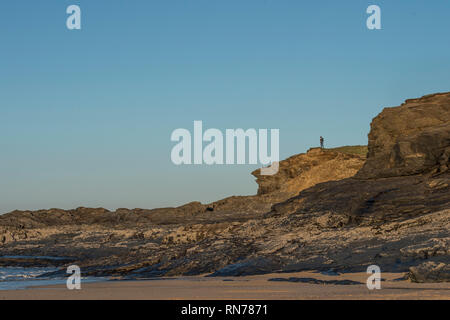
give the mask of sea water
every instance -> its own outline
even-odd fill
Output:
[[[63,277],[38,277],[46,273],[58,271],[61,268],[51,267],[22,267],[9,266],[5,267],[0,267],[0,290],[12,290],[25,289],[29,287],[50,285],[65,284],[68,278]],[[62,257],[32,256],[2,256],[2,258],[13,258],[17,259],[24,258],[37,258],[53,260],[65,259],[67,258]],[[108,280],[107,278],[85,277],[81,277],[81,283],[104,281]]]
[[[57,271],[57,268],[38,268],[32,267],[28,268],[18,267],[0,267],[0,290],[9,290],[24,289],[30,286],[39,285],[47,285],[64,283],[64,279],[36,279],[36,277],[45,273],[50,272]]]

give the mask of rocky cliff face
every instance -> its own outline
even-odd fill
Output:
[[[298,154],[280,162],[278,174],[272,175],[260,175],[259,169],[251,173],[257,178],[259,195],[280,191],[296,193],[322,182],[339,180],[354,176],[365,162],[365,155],[354,153],[348,153],[331,150],[316,148],[312,148],[305,154]],[[352,148],[364,149],[364,146],[356,146]]]
[[[438,94],[408,101],[400,107],[385,109],[372,123],[367,161],[355,178],[351,176],[363,165],[364,157],[350,155],[345,152],[312,149],[306,154],[291,157],[280,164],[280,172],[272,177],[262,177],[254,171],[259,186],[258,195],[243,197],[231,197],[206,205],[195,202],[176,208],[148,209],[119,209],[113,212],[103,209],[50,210],[15,212],[0,216],[0,255],[64,256],[80,266],[84,275],[113,275],[128,278],[152,277],[167,275],[189,275],[209,273],[213,275],[234,275],[307,270],[365,271],[368,265],[378,264],[383,272],[411,270],[409,277],[414,281],[447,281],[450,259],[450,170],[448,170],[449,120],[448,94]],[[14,263],[0,259],[0,265]],[[49,264],[48,260],[34,263]]]
[[[408,100],[400,107],[385,108],[372,122],[369,135],[368,156],[363,166],[354,177],[317,185],[284,202],[274,205],[272,213],[301,212],[318,212],[329,209],[335,214],[345,215],[349,221],[384,221],[409,218],[449,208],[450,198],[449,188],[450,184],[450,176],[448,171],[450,146],[450,93],[425,96],[421,98]]]
[[[402,176],[431,172],[435,173],[447,171],[449,167],[450,151],[450,92],[425,96],[421,98],[407,100],[400,107],[386,108],[377,116],[373,119],[369,136],[368,158],[363,168],[358,172],[357,177],[361,179]]]

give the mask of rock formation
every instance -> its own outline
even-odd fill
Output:
[[[409,278],[415,281],[448,281],[450,230],[450,186],[449,153],[450,93],[425,96],[419,99],[407,100],[401,107],[387,108],[372,121],[366,162],[361,150],[348,152],[348,148],[332,150],[311,149],[306,154],[296,155],[281,162],[279,174],[272,176],[260,176],[258,170],[253,173],[259,185],[258,194],[253,196],[231,197],[208,204],[193,202],[177,208],[146,209],[119,209],[113,212],[103,209],[80,208],[73,210],[16,211],[0,216],[0,255],[64,256],[73,260],[53,263],[60,265],[76,262],[81,268],[84,275],[110,275],[128,278],[143,278],[167,275],[182,275],[209,274],[213,276],[236,275],[307,270],[365,271],[368,265],[378,264],[383,272],[394,271],[409,272]],[[20,260],[0,259],[0,264],[22,264]],[[48,261],[36,259],[35,263],[48,265]],[[34,262],[27,260],[27,267]],[[63,269],[56,274],[65,274]]]
[[[257,178],[258,187],[258,195],[272,193],[277,191],[288,192],[295,194],[303,190],[322,182],[338,180],[354,176],[362,166],[365,160],[365,146],[346,147],[351,152],[341,152],[334,149],[328,149],[312,148],[305,154],[298,154],[280,162],[278,174],[272,175],[266,175],[262,176],[259,169],[251,173]]]
[[[356,177],[361,179],[403,176],[429,172],[444,172],[448,170],[450,155],[450,93],[428,95],[421,98],[407,100],[400,107],[386,108],[372,121],[369,137],[369,149],[367,161]]]
[[[450,93],[430,95],[417,99],[408,100],[399,107],[385,108],[372,122],[369,135],[368,156],[366,162],[355,177],[317,185],[284,202],[274,205],[271,214],[318,212],[329,209],[335,215],[341,215],[345,221],[354,222],[382,223],[389,221],[399,221],[449,208],[450,198],[449,192],[450,176],[447,169],[450,164],[448,154],[450,147]]]

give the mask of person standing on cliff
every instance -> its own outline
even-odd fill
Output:
[[[324,139],[321,135],[320,138],[320,146],[322,150],[324,147]]]

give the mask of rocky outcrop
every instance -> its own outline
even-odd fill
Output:
[[[450,149],[450,93],[430,95],[417,99],[407,100],[401,107],[386,108],[373,120],[369,134],[368,157],[360,171],[354,177],[333,182],[319,184],[302,192],[297,196],[273,206],[271,214],[280,214],[330,211],[334,215],[341,216],[342,223],[383,223],[389,221],[398,221],[450,208],[450,174],[447,169],[449,163],[448,153]]]
[[[442,223],[445,227],[438,235],[425,230],[422,238],[410,239],[410,245],[401,248],[398,257],[403,265],[420,263],[428,260],[447,266],[450,261],[450,255],[447,249],[450,232],[449,220],[450,196],[450,172],[448,172],[450,143],[450,93],[425,96],[418,99],[408,100],[400,107],[384,109],[372,122],[369,136],[368,155],[367,160],[362,168],[354,177],[318,184],[301,192],[296,196],[273,206],[267,217],[296,217],[300,221],[316,215],[316,223],[322,227],[339,229],[350,228],[354,231],[365,226],[375,229],[384,229],[388,224],[408,225],[414,221],[423,221],[425,227],[437,212],[444,213]],[[417,268],[412,274],[420,274],[424,268]],[[416,276],[416,279],[426,279],[426,276]],[[407,234],[403,234],[403,239],[409,238]],[[385,260],[384,269],[389,264]]]
[[[445,172],[449,169],[450,161],[450,93],[441,93],[426,96],[416,99],[407,100],[399,107],[386,108],[372,121],[368,147],[368,158],[365,164],[355,177],[363,179],[411,175],[430,172],[434,173]]]
[[[450,225],[450,172],[448,166],[448,94],[438,94],[414,100],[409,100],[401,107],[386,109],[373,121],[369,141],[368,159],[365,166],[363,152],[348,152],[348,147],[337,150],[312,149],[305,154],[295,156],[281,162],[278,175],[264,177],[255,172],[259,186],[258,194],[253,196],[231,197],[208,204],[193,202],[177,208],[108,210],[83,208],[64,210],[17,211],[0,216],[0,255],[64,256],[81,267],[83,275],[112,275],[127,278],[144,278],[161,276],[210,274],[214,276],[241,275],[275,272],[289,272],[307,270],[364,271],[371,263],[380,266],[382,272],[409,272],[412,281],[448,281]],[[362,166],[356,177],[351,176]],[[63,268],[58,274],[66,274]]]
[[[450,282],[450,265],[445,263],[438,263],[430,261],[429,262],[425,262],[417,266],[409,268],[411,269],[407,276],[412,282],[424,283],[425,282]]]
[[[306,154],[298,154],[280,162],[278,174],[272,175],[260,175],[260,168],[251,173],[257,178],[256,180],[258,187],[258,195],[266,194],[278,191],[290,192],[294,194],[322,182],[339,180],[354,176],[365,162],[365,154],[357,153],[355,151],[365,150],[366,146],[355,146],[346,148],[354,153],[336,151],[332,149],[311,148]]]

